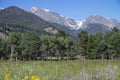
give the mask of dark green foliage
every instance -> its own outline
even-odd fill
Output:
[[[111,47],[115,50],[116,56],[120,57],[120,32],[117,32],[111,36],[109,42],[113,47]]]
[[[119,31],[115,31],[108,33],[98,33],[95,35],[90,35],[85,31],[80,32],[79,37],[79,41],[74,41],[74,39],[70,37],[67,33],[62,30],[61,30],[55,35],[49,35],[45,34],[39,35],[33,31],[29,31],[25,33],[13,32],[9,34],[7,41],[1,38],[0,41],[0,57],[3,61],[3,59],[18,60],[16,59],[23,60],[56,60],[75,59],[79,58],[84,59],[119,59],[120,57],[120,33]]]
[[[7,44],[4,40],[3,41],[1,37],[0,39],[0,58],[1,60],[6,59],[8,54],[7,55],[8,52],[9,47],[8,49]]]
[[[86,56],[88,53],[88,47],[87,49],[88,45],[88,39],[89,37],[87,32],[85,31],[81,31],[78,36],[80,40],[80,44],[81,48],[80,46],[81,50],[81,54],[84,56]]]
[[[11,48],[10,60],[13,60],[13,57],[16,57],[16,60],[19,52],[19,48],[21,41],[21,37],[22,39],[21,34],[22,33],[12,32],[14,33],[10,33],[8,38],[8,42]]]
[[[58,37],[64,37],[64,38],[68,36],[70,36],[63,30],[58,30],[58,33],[55,35]]]
[[[94,44],[94,36],[93,35],[89,35],[87,47],[87,53],[88,53],[86,57],[88,59],[92,59],[93,58],[93,54]]]
[[[112,30],[112,32],[119,32],[120,30],[116,27],[115,26]]]
[[[48,55],[50,55],[51,45],[51,40],[50,36],[46,35],[42,35],[40,36],[41,44],[41,48],[40,49],[42,54],[41,55],[42,59],[48,60],[46,59],[48,59]]]
[[[39,37],[35,32],[29,31],[30,32],[26,32],[22,37],[22,40],[20,45],[22,49],[22,54],[23,58],[30,59],[31,60],[32,59],[36,59],[38,54],[39,54],[39,51],[40,47],[39,49],[40,45],[40,41]]]

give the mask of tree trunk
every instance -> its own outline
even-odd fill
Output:
[[[65,51],[61,51],[61,56],[60,60],[64,60],[64,53],[63,52]]]
[[[59,53],[57,50],[56,56],[58,61],[59,55],[58,57]]]
[[[43,62],[44,60],[44,52],[42,52],[41,59]]]
[[[101,57],[103,61],[104,59],[104,55],[102,53]]]
[[[11,45],[11,52],[10,57],[10,61],[14,60],[13,59],[14,47],[15,46]]]
[[[30,52],[29,57],[30,62],[31,60],[31,58],[32,54]]]
[[[18,61],[17,60],[18,56],[17,58],[18,54],[16,51],[16,59],[14,60]]]
[[[3,56],[1,56],[1,60],[3,60]]]

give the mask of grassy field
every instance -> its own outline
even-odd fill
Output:
[[[10,74],[10,75],[8,80],[22,80],[25,76],[29,76],[30,77],[34,75],[41,79],[42,80],[74,80],[120,80],[120,61],[118,60],[108,60],[110,61],[104,60],[105,61],[99,60],[84,60],[86,61],[79,60],[75,60],[73,61],[31,61],[21,62],[23,61],[14,62],[4,61],[0,61],[0,80],[4,80],[5,76],[5,74]],[[27,79],[30,80],[32,79]]]

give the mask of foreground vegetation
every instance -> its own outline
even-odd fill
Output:
[[[76,60],[72,61],[40,61],[20,61],[14,62],[4,61],[0,61],[0,79],[3,80],[4,80],[6,74],[10,74],[10,76],[8,80],[21,80],[27,76],[29,76],[31,78],[33,76],[35,76],[41,80],[119,80],[120,78],[120,61],[116,60],[98,60],[90,60],[92,61],[87,60],[81,61],[83,60]]]

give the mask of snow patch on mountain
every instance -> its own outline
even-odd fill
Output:
[[[35,12],[39,9],[37,7],[33,7],[30,9],[31,12]]]
[[[83,22],[81,21],[75,21],[75,24],[70,24],[72,23],[68,22],[67,23],[70,29],[74,30],[78,30],[78,29],[82,28],[82,26]]]
[[[71,18],[63,16],[61,16],[65,21],[65,22],[68,26],[67,27],[72,30],[76,30],[80,29],[82,25],[82,21],[77,21]]]
[[[40,8],[36,7],[35,6],[30,9],[32,12],[35,12],[39,10]],[[50,12],[51,11],[45,8],[41,8],[43,10],[46,12]]]
[[[43,10],[47,11],[45,12],[50,12],[50,10],[44,8]]]
[[[67,23],[70,29],[74,30],[78,30],[77,29],[76,25],[72,25],[69,23]]]
[[[79,27],[80,29],[83,23],[83,21],[76,21],[76,22]]]
[[[0,10],[3,10],[5,8],[0,8]]]

